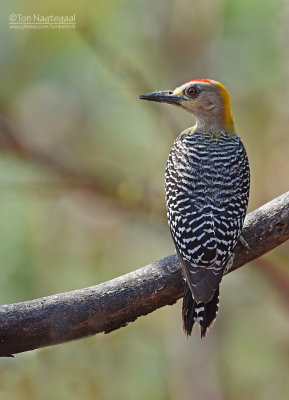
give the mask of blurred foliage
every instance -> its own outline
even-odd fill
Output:
[[[0,103],[1,124],[0,146],[0,246],[1,262],[0,303],[16,302],[92,285],[113,278],[173,252],[173,246],[166,223],[164,200],[164,172],[167,155],[176,134],[194,123],[191,116],[168,106],[138,102],[138,94],[152,90],[171,89],[193,78],[213,78],[225,84],[231,93],[236,125],[248,151],[252,175],[250,211],[288,190],[289,146],[288,124],[289,62],[289,3],[281,0],[215,0],[178,0],[42,1],[3,0],[0,6],[0,66],[1,80]],[[201,341],[197,329],[188,341],[182,334],[180,304],[162,309],[116,332],[0,360],[0,399],[98,399],[102,400],[225,399],[288,399],[289,338],[288,298],[277,285],[276,272],[288,283],[288,243],[266,256],[269,267],[264,269],[256,263],[233,273],[224,279],[221,290],[221,309],[217,322],[206,338]],[[54,15],[76,15],[77,29],[46,29],[9,30],[8,20],[11,13]]]

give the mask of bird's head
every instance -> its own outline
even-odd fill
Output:
[[[159,91],[140,95],[139,98],[151,101],[163,102],[175,105],[183,108],[194,115],[197,123],[196,127],[198,130],[209,131],[225,131],[229,133],[235,133],[233,117],[231,112],[230,95],[223,85],[216,81],[208,79],[195,79],[184,84],[171,91]]]

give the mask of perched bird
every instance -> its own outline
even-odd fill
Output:
[[[201,330],[201,337],[205,336],[207,328],[211,327],[217,317],[219,298],[219,285],[224,274],[232,264],[236,245],[241,236],[241,232],[248,205],[250,178],[250,171],[246,152],[240,138],[236,133],[230,103],[230,95],[224,86],[216,81],[208,79],[195,79],[184,84],[172,91],[159,91],[140,95],[139,98],[151,101],[173,104],[193,114],[196,122],[195,126],[187,129],[178,136],[169,154],[166,170],[165,185],[168,223],[185,278],[185,285],[183,303],[183,326],[186,334],[190,335],[195,322],[199,323]]]

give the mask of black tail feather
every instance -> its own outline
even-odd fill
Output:
[[[185,283],[182,311],[183,323],[183,327],[184,331],[187,336],[191,335],[192,330],[195,320],[194,321],[195,311],[195,304],[196,304],[194,300],[190,289],[186,281]]]
[[[201,337],[204,337],[208,328],[212,326],[216,318],[218,312],[219,304],[219,286],[216,290],[214,296],[210,302],[206,303],[196,303],[193,297],[189,287],[186,282],[185,285],[182,311],[183,321],[183,327],[184,331],[187,336],[191,335],[192,329],[195,322],[199,323],[201,330]]]

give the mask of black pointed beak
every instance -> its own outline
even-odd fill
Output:
[[[159,102],[163,102],[171,104],[180,105],[181,99],[182,101],[182,96],[173,94],[173,91],[158,91],[149,93],[139,95],[139,99],[143,99],[145,100]]]

